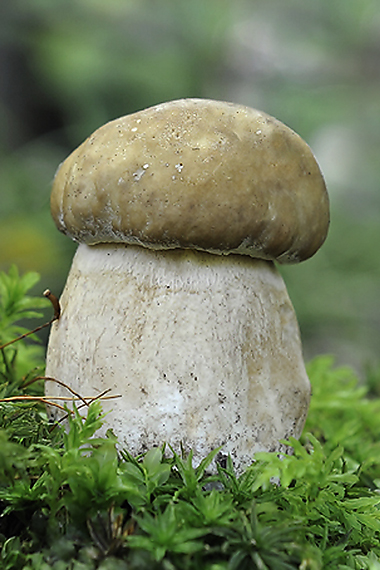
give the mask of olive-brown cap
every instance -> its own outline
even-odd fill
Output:
[[[285,263],[301,261],[312,256],[326,239],[329,222],[329,202],[323,177],[309,146],[293,131],[269,115],[241,105],[202,99],[184,99],[166,103],[111,121],[97,130],[64,161],[58,170],[54,181],[51,199],[52,214],[58,229],[75,240],[89,244],[123,242],[158,249],[188,248],[220,254],[236,253]]]

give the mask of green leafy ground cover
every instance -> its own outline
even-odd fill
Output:
[[[371,388],[359,384],[352,370],[334,367],[332,357],[320,357],[310,363],[308,372],[313,386],[313,397],[305,429],[300,441],[290,440],[294,454],[279,458],[276,453],[260,453],[242,475],[237,476],[230,461],[211,476],[208,469],[216,452],[211,454],[197,467],[193,467],[191,458],[171,453],[169,449],[151,449],[142,457],[132,457],[127,450],[120,450],[112,433],[105,438],[96,437],[102,419],[101,402],[92,402],[84,419],[78,412],[68,418],[69,430],[50,425],[43,404],[37,401],[5,399],[16,396],[44,394],[42,381],[32,382],[43,370],[43,349],[36,342],[23,339],[0,350],[0,569],[77,570],[109,569],[154,570],[223,570],[268,569],[272,570],[380,569],[380,400],[373,395],[376,382],[371,376]],[[38,316],[47,302],[27,295],[38,278],[34,273],[20,277],[14,268],[7,274],[0,274],[0,346],[25,331],[18,324],[21,319]]]

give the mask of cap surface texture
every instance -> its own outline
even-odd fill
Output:
[[[162,104],[112,121],[97,130],[62,163],[56,174],[51,199],[52,214],[58,229],[76,241],[88,244],[125,242],[155,249],[193,249],[219,254],[237,253],[284,263],[301,261],[312,256],[326,239],[329,222],[329,204],[325,184],[317,163],[310,148],[294,131],[270,116],[245,106],[211,100],[183,99]]]

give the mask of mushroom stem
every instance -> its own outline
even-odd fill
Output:
[[[105,411],[113,410],[106,418],[105,430],[110,426],[132,453],[139,453],[152,446],[168,442],[175,448],[193,449],[195,462],[199,462],[210,450],[223,445],[222,456],[230,453],[238,470],[251,462],[254,452],[261,450],[281,450],[280,439],[300,436],[308,408],[310,387],[303,361],[297,321],[282,278],[272,262],[235,255],[219,256],[202,252],[179,250],[153,251],[138,246],[111,244],[88,246],[82,243],[78,249],[60,302],[62,309],[60,319],[53,324],[48,349],[46,375],[62,379],[83,393],[95,396],[106,388],[123,395],[119,400],[104,404]],[[47,395],[61,395],[61,388],[53,384],[47,387]]]

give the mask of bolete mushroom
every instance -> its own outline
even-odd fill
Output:
[[[286,263],[299,262],[312,256],[325,240],[329,223],[329,206],[324,180],[310,148],[295,132],[266,114],[244,106],[210,100],[188,99],[167,102],[110,122],[98,129],[63,162],[55,177],[51,200],[52,214],[58,229],[80,243],[61,299],[62,315],[52,326],[47,355],[47,374],[65,382],[85,396],[95,396],[108,388],[122,396],[104,408],[113,410],[106,418],[106,427],[112,427],[122,444],[135,454],[167,441],[175,449],[192,449],[197,462],[215,447],[222,446],[221,457],[230,454],[238,470],[250,463],[256,450],[282,450],[279,440],[300,435],[308,409],[310,386],[304,365],[297,321],[283,281],[273,262]],[[50,383],[49,394],[59,394],[61,389]]]

